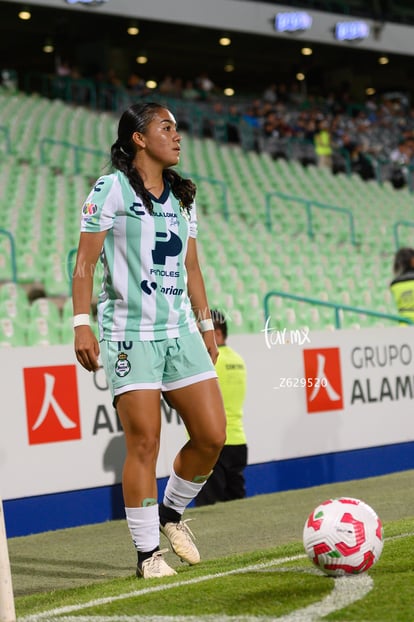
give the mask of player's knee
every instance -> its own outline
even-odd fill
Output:
[[[205,438],[204,445],[208,451],[209,450],[212,454],[217,455],[220,453],[224,445],[226,439],[226,435],[225,430],[221,430],[210,434],[208,439]]]
[[[128,453],[134,457],[138,460],[142,462],[147,463],[151,461],[155,461],[158,455],[159,449],[159,439],[150,437],[132,438],[128,444],[127,442]]]

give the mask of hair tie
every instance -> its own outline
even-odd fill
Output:
[[[129,157],[130,155],[124,148],[121,144],[120,149],[120,151],[125,155]]]

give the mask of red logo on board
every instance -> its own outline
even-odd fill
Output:
[[[304,361],[304,375],[307,379],[306,393],[307,411],[309,413],[337,410],[343,410],[343,395],[340,356],[340,348],[321,348],[319,349],[303,349]]]
[[[78,393],[76,370],[75,364],[49,367],[23,368],[26,404],[27,421],[29,444],[32,445],[81,439],[81,432]]]

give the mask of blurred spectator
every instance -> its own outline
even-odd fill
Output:
[[[205,101],[208,101],[211,97],[216,89],[216,87],[212,80],[209,77],[207,72],[203,70],[196,79],[196,84],[200,94],[200,98]]]
[[[187,80],[182,91],[182,97],[184,100],[191,101],[195,101],[199,99],[199,91],[196,89],[192,80]]]
[[[262,97],[263,101],[271,104],[275,104],[277,101],[277,87],[276,83],[271,83],[265,90]]]
[[[242,115],[243,120],[250,126],[258,130],[261,126],[260,103],[256,100],[253,104],[249,105],[246,109]]]
[[[319,167],[332,169],[332,153],[331,134],[327,120],[321,120],[314,136],[314,142],[317,159],[317,163]]]
[[[375,172],[369,156],[364,150],[361,144],[356,137],[345,131],[342,136],[337,145],[344,155],[345,159],[345,163],[342,164],[334,163],[333,168],[333,173],[346,172],[349,165],[349,167],[351,172],[359,174],[362,179],[366,181],[375,178]]]
[[[409,168],[412,161],[413,154],[413,150],[409,142],[403,141],[398,144],[396,148],[391,151],[389,158],[392,165],[391,176],[391,182],[395,189],[404,187],[408,183]]]
[[[173,97],[177,98],[181,98],[182,97],[183,87],[183,82],[182,78],[178,77],[176,77],[173,81]]]
[[[240,130],[241,114],[238,107],[235,105],[231,105],[228,110],[227,121],[226,128],[227,126],[227,139],[228,143],[235,144],[240,144]]]
[[[124,87],[123,82],[112,67],[106,72],[108,73],[99,72],[98,77],[98,95],[101,107],[107,110],[116,110],[118,103],[118,96],[120,92]]]
[[[391,292],[392,292],[398,313],[400,315],[408,318],[414,322],[414,248],[403,247],[399,249],[395,255],[393,266],[394,278],[390,285]]]
[[[203,127],[203,136],[209,138],[214,138],[225,143],[227,139],[226,120],[226,115],[223,102],[218,101],[213,104],[209,115],[205,117]]]
[[[131,93],[133,95],[138,97],[144,95],[146,90],[145,82],[137,73],[133,72],[128,76],[127,82],[127,88]]]
[[[158,90],[159,88],[159,93],[162,95],[173,97],[174,95],[175,88],[174,87],[174,83],[173,79],[171,75],[167,75],[160,81],[159,85]]]
[[[59,76],[63,77],[67,77],[71,75],[71,68],[69,62],[66,60],[57,59],[56,68],[56,74]]]

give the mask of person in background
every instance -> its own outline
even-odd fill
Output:
[[[331,168],[332,164],[332,152],[331,135],[328,122],[324,119],[319,122],[317,130],[314,136],[314,144],[317,157],[317,162],[319,167]]]
[[[414,323],[414,249],[407,247],[402,247],[395,254],[393,267],[394,277],[390,285],[390,288],[394,298],[398,314],[409,319]]]
[[[195,500],[196,507],[213,504],[218,501],[226,501],[244,498],[246,494],[244,471],[247,464],[248,450],[243,421],[243,407],[245,399],[247,376],[245,363],[242,357],[233,349],[227,345],[228,330],[225,315],[218,310],[210,310],[214,325],[216,342],[219,349],[219,356],[215,365],[223,398],[227,423],[226,428],[227,438],[218,460],[211,475]]]
[[[137,576],[146,579],[175,575],[175,570],[167,564],[160,549],[160,531],[165,535],[177,556],[191,565],[200,562],[200,555],[183,515],[185,509],[203,488],[224,444],[226,423],[223,402],[214,366],[218,351],[196,247],[197,223],[195,200],[196,187],[190,179],[183,179],[173,168],[180,160],[181,140],[174,116],[165,106],[155,102],[132,104],[120,117],[117,138],[111,148],[112,173],[100,177],[93,186],[82,208],[81,230],[72,285],[76,358],[85,369],[92,372],[98,370],[100,354],[114,403],[124,431],[126,448],[122,485],[127,523],[137,554]],[[166,396],[171,406],[179,412],[190,437],[175,458],[162,503],[158,503],[156,468],[161,433],[161,391]],[[99,257],[104,264],[102,287],[98,302],[99,343],[89,325],[94,271]]]

